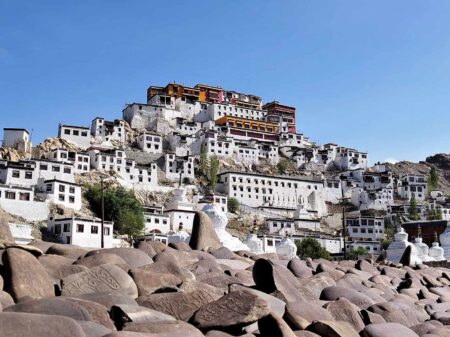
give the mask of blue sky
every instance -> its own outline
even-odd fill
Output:
[[[188,85],[203,83],[261,96],[264,101],[275,100],[297,107],[298,131],[321,143],[334,142],[368,152],[372,163],[389,159],[417,161],[437,152],[450,152],[450,1],[382,0],[372,1],[350,0],[341,1],[303,0],[253,0],[93,1],[37,1],[1,0],[0,8],[0,127],[24,127],[33,130],[34,144],[49,136],[56,136],[58,122],[88,126],[93,117],[119,118],[124,104],[132,102],[144,102],[148,85],[163,85],[171,81]]]

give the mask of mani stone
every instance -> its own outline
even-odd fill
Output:
[[[38,298],[55,296],[53,282],[43,266],[39,263],[38,259],[28,252],[24,250],[16,248],[8,248],[3,256],[5,260],[6,270],[9,277],[7,287],[10,293],[16,301],[23,297]]]
[[[257,289],[269,294],[278,291],[285,302],[303,301],[304,299],[298,290],[299,284],[298,280],[286,267],[273,263],[272,261],[260,258],[256,261],[252,269],[253,277]]]
[[[351,288],[336,286],[331,286],[323,289],[321,296],[322,300],[332,301],[337,299],[343,297],[347,299],[352,303],[356,305],[362,309],[365,309],[375,303],[371,298],[366,295]]]
[[[146,333],[142,337],[148,337],[152,336],[157,337],[204,337],[200,330],[199,330],[192,325],[181,321],[166,321],[168,322],[146,323],[131,323],[125,326],[124,331],[132,331]]]
[[[184,292],[168,293],[145,295],[138,298],[137,301],[139,305],[167,314],[174,317],[179,320],[185,321],[189,321],[189,320],[199,308],[208,303],[219,299],[219,296],[202,290],[197,290],[190,292]]]
[[[79,305],[73,302],[68,301],[62,298],[53,297],[55,298],[47,298],[29,301],[11,306],[5,309],[5,312],[16,312],[29,313],[51,315],[56,315],[65,316],[73,319],[79,321],[88,320],[86,321],[92,320],[92,318],[88,311]]]
[[[134,298],[138,296],[137,288],[132,278],[120,268],[111,264],[105,264],[77,274],[70,275],[62,280],[62,296],[74,296],[91,293],[114,291],[120,291]]]
[[[222,245],[220,241],[209,217],[207,214],[201,211],[197,211],[194,217],[192,232],[190,240],[189,245],[192,249],[196,250],[219,249]]]
[[[125,324],[134,322],[135,323],[152,323],[170,321],[174,321],[175,318],[171,316],[155,310],[141,306],[129,305],[118,305],[112,307],[110,313],[112,318],[115,322],[118,328],[121,329]]]
[[[359,333],[355,331],[351,325],[345,322],[337,321],[322,321],[318,320],[320,321],[315,321],[309,326],[307,330],[311,331],[320,335],[320,336],[335,337],[359,337]]]
[[[113,291],[105,292],[93,293],[77,295],[75,299],[80,299],[94,302],[102,305],[107,308],[108,311],[110,311],[112,306],[117,305],[138,305],[138,303],[131,297],[121,292]]]
[[[54,244],[47,250],[46,254],[52,254],[59,255],[74,259],[78,259],[80,256],[84,256],[89,250],[85,248],[73,245],[63,244]]]
[[[294,337],[296,336],[292,330],[284,320],[279,316],[271,312],[270,314],[258,320],[258,326],[260,334],[259,336],[264,337]]]
[[[156,273],[152,271],[144,269],[138,268],[130,270],[130,274],[136,284],[138,291],[139,296],[150,294],[161,288],[170,287],[175,287],[179,285],[183,282],[180,278],[172,274],[164,273]]]
[[[116,329],[111,319],[107,309],[104,305],[91,301],[77,298],[61,297],[59,297],[66,300],[66,301],[74,303],[83,308],[87,311],[92,318],[92,322],[93,321],[107,328],[112,331],[115,331]]]
[[[287,266],[287,267],[296,277],[301,278],[305,278],[313,276],[313,270],[307,266],[307,264],[303,261],[298,258],[299,257],[293,257],[289,262]]]
[[[229,293],[216,301],[205,304],[195,313],[193,320],[194,324],[202,329],[223,328],[244,326],[254,322],[270,313],[269,307],[263,299],[246,290],[237,290]]]
[[[295,329],[302,330],[306,329],[313,321],[318,320],[334,320],[333,316],[325,309],[312,301],[304,302],[296,301],[298,302],[288,302],[286,305],[286,313],[284,317],[287,322]]]
[[[358,307],[345,298],[340,298],[335,301],[329,302],[324,306],[331,315],[334,320],[340,321],[344,321],[348,323],[358,332],[364,329],[365,324],[364,323],[359,312],[360,311],[359,307]]]
[[[49,275],[53,278],[58,280],[66,277],[72,274],[80,273],[89,269],[87,267],[79,265],[73,265],[74,260],[62,256],[56,255],[43,255],[38,258],[39,262],[43,265]]]
[[[74,263],[78,265],[86,266],[87,268],[91,268],[99,266],[103,264],[107,264],[108,263],[113,264],[119,266],[123,266],[127,265],[126,261],[122,258],[116,254],[109,253],[105,253],[101,254],[97,254],[81,258]]]
[[[130,248],[111,248],[107,249],[94,250],[86,254],[86,257],[91,256],[97,254],[115,254],[122,258],[128,265],[130,269],[133,268],[138,268],[153,263],[153,260],[144,252],[138,249]]]
[[[77,321],[77,323],[82,329],[87,337],[102,337],[107,334],[112,332],[113,331],[93,321]]]
[[[415,332],[403,325],[396,323],[381,323],[379,324],[373,324],[367,325],[361,333],[361,337],[390,337],[394,336],[409,337],[419,337]]]
[[[281,317],[285,314],[286,303],[279,299],[269,294],[267,294],[258,290],[250,288],[237,284],[234,284],[230,286],[230,291],[244,290],[252,293],[257,296],[261,297],[264,301],[265,300],[271,311]]]
[[[81,327],[73,319],[62,316],[56,316],[24,313],[6,312],[0,314],[0,336],[9,337],[86,337],[86,336]]]

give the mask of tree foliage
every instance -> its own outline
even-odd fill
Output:
[[[206,176],[208,172],[209,163],[208,162],[207,152],[205,144],[202,144],[201,146],[199,160],[199,165],[200,173],[205,176]]]
[[[427,181],[428,189],[429,191],[438,190],[439,186],[439,178],[435,167],[432,167],[430,171],[430,173],[428,177],[428,183]]]
[[[420,216],[419,216],[417,208],[417,204],[416,199],[414,194],[413,193],[410,200],[409,211],[409,216],[411,220],[420,220]]]
[[[320,244],[316,239],[312,238],[304,238],[303,240],[295,242],[297,246],[297,254],[301,259],[311,258],[313,259],[322,258],[330,260],[330,255]]]
[[[347,253],[347,259],[350,260],[358,260],[359,256],[365,255],[368,253],[367,249],[362,247],[358,247],[357,249],[352,249],[348,252]]]
[[[212,192],[214,192],[216,188],[217,180],[217,176],[219,168],[219,161],[217,157],[215,156],[214,156],[210,158],[209,163],[210,161],[209,176],[210,182],[209,186]]]
[[[429,220],[442,220],[442,210],[439,208],[432,208],[428,217]]]
[[[236,213],[238,212],[240,208],[240,204],[239,202],[236,198],[232,197],[231,196],[228,200],[227,207],[228,207],[228,211],[232,213]]]
[[[283,158],[281,159],[280,159],[277,165],[278,172],[281,174],[285,174],[287,172],[289,165],[289,161],[287,159]]]
[[[132,192],[122,187],[115,187],[113,188],[106,188],[104,191],[104,198],[105,220],[110,221],[114,221],[114,229],[120,234],[124,234],[133,237],[140,234],[144,228],[144,219],[142,207]],[[84,195],[90,205],[90,207],[97,217],[101,217],[101,186],[98,184],[87,185]]]

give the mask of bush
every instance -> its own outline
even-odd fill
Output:
[[[286,173],[289,166],[289,162],[288,160],[283,158],[284,159],[280,159],[277,165],[277,168],[280,174],[284,174]]]
[[[122,187],[116,187],[114,188],[106,188],[104,191],[104,196],[105,220],[110,221],[114,221],[114,230],[121,234],[133,237],[141,234],[144,228],[144,219],[142,207],[132,192],[127,190]],[[87,185],[84,195],[90,205],[90,207],[97,217],[101,217],[101,188],[99,184]]]
[[[347,252],[347,259],[350,260],[358,260],[359,255],[360,256],[365,255],[368,253],[367,249],[366,249],[362,247],[358,247],[357,249],[353,249],[349,252]]]
[[[312,259],[323,258],[329,260],[331,259],[330,255],[319,243],[316,239],[312,238],[306,238],[302,240],[295,242],[297,246],[297,254],[301,259],[312,258]]]
[[[228,207],[228,211],[232,213],[236,213],[238,212],[240,208],[240,204],[239,202],[236,198],[232,197],[231,196],[228,200],[227,207]]]

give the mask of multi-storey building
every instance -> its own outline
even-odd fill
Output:
[[[283,105],[276,101],[272,101],[263,105],[262,109],[267,111],[266,117],[268,121],[278,122],[280,121],[279,117],[281,117],[283,122],[286,122],[288,126],[288,132],[296,133],[295,107]]]
[[[152,205],[143,206],[144,211],[145,227],[144,231],[146,234],[151,233],[159,233],[166,234],[171,230],[170,223],[170,219],[168,214],[164,214],[164,209],[162,206]]]
[[[191,179],[195,179],[194,172],[194,157],[191,155],[182,156],[178,156],[173,153],[166,153],[158,159],[158,163],[165,176],[166,179],[174,181],[178,181],[180,178],[182,179],[186,178]]]
[[[398,182],[397,191],[398,189],[398,195],[402,198],[410,200],[414,194],[416,201],[424,201],[426,196],[427,186],[427,182],[425,176],[423,175],[404,174],[400,178]]]
[[[4,128],[3,140],[2,147],[8,147],[12,148],[22,153],[31,153],[32,146],[31,139],[29,132],[25,129],[21,128]]]
[[[138,143],[139,147],[143,152],[150,153],[162,153],[162,136],[159,134],[153,132],[147,131],[143,131],[139,134],[138,139]]]
[[[106,121],[105,119],[100,117],[96,117],[92,122],[91,127],[91,135],[95,138],[100,140],[103,142],[108,142],[115,141],[121,144],[125,144],[126,138],[126,133],[125,124],[123,120]]]
[[[77,184],[65,181],[61,181],[56,179],[46,180],[39,182],[37,191],[37,195],[41,197],[46,201],[55,204],[59,205],[76,210],[80,210],[82,205],[81,196],[81,186]]]
[[[82,149],[86,149],[90,147],[91,139],[90,129],[88,127],[67,125],[63,124],[59,124],[58,133],[58,138],[66,140],[76,145]]]
[[[278,134],[279,128],[278,124],[269,122],[247,119],[236,117],[225,116],[216,120],[216,125],[220,126],[222,134],[242,140],[262,140],[276,142],[280,139]]]

